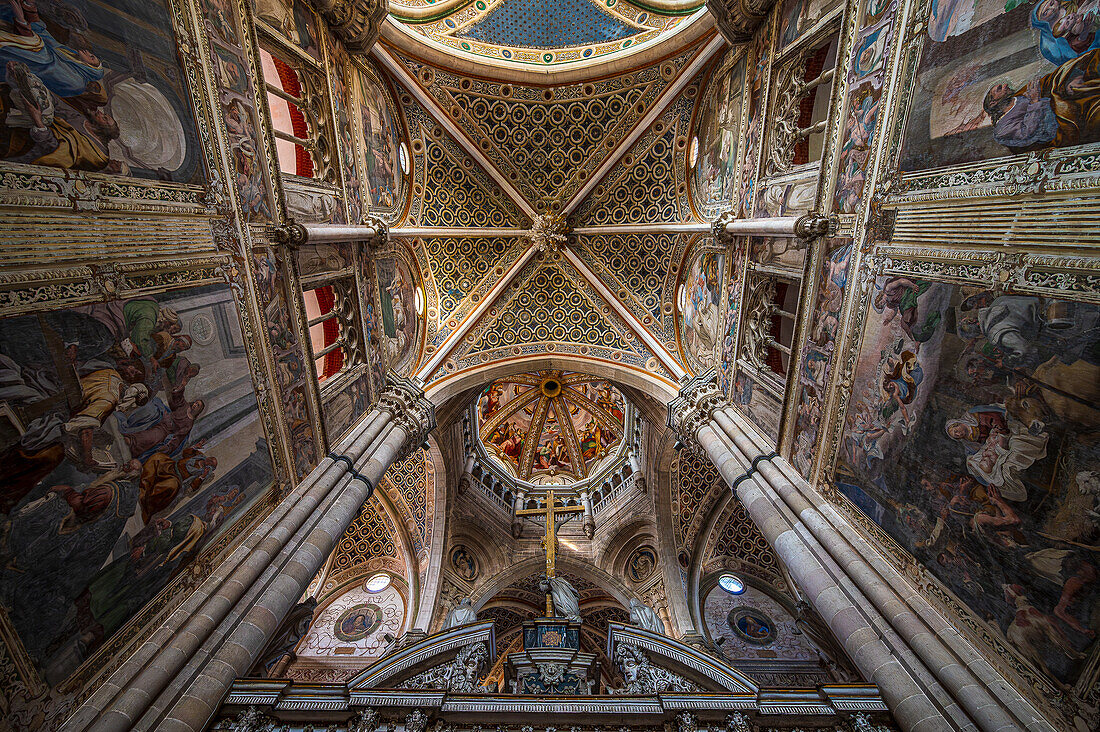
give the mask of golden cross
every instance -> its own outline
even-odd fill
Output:
[[[562,514],[579,513],[583,511],[583,506],[557,506],[553,490],[548,490],[546,494],[546,503],[545,508],[519,509],[515,513],[520,516],[545,514],[546,530],[542,543],[546,555],[546,575],[548,579],[555,576],[556,538],[555,516]],[[546,617],[553,617],[553,610],[549,593],[546,600],[547,604]]]

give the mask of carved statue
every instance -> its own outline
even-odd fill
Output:
[[[460,693],[493,692],[495,688],[482,687],[480,673],[488,661],[488,651],[485,642],[479,642],[462,648],[453,661],[433,668],[409,679],[400,685],[404,689],[435,689]]]
[[[429,721],[427,716],[422,710],[414,710],[406,717],[405,724],[405,728],[406,732],[425,732]]]
[[[631,598],[629,606],[629,615],[631,623],[643,629],[660,634],[665,634],[665,626],[655,611],[635,598]]]
[[[261,712],[255,706],[251,706],[241,712],[235,720],[224,722],[217,728],[228,732],[272,732],[275,728],[275,721]]]
[[[623,675],[624,685],[619,688],[608,688],[608,693],[624,695],[642,695],[666,692],[688,693],[701,691],[700,687],[678,675],[653,665],[643,650],[629,643],[619,643],[615,655],[615,660]]]
[[[443,625],[444,630],[477,622],[476,612],[472,607],[471,601],[468,597],[462,599],[457,606],[450,611]]]
[[[381,715],[374,709],[368,707],[350,720],[348,724],[348,732],[376,732],[381,724]]]
[[[751,732],[748,718],[743,712],[737,711],[727,716],[726,720],[728,732]]]
[[[579,603],[579,593],[566,579],[555,576],[548,579],[544,577],[540,584],[540,589],[545,593],[550,593],[555,615],[576,622],[581,622]]]

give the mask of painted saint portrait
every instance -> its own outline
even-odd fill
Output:
[[[352,606],[342,613],[334,625],[334,634],[338,639],[348,642],[353,642],[361,640],[367,637],[381,626],[383,618],[382,610],[378,605],[370,603],[363,603]]]
[[[417,306],[417,291],[418,283],[409,264],[401,257],[380,258],[376,264],[379,289],[384,350],[389,368],[402,372],[409,370],[416,355],[419,344],[419,325],[420,319]]]
[[[360,109],[366,170],[367,190],[370,209],[392,211],[401,207],[402,176],[401,143],[403,137],[395,106],[384,82],[372,69],[360,68],[359,73]]]
[[[227,285],[216,285],[127,300],[106,302],[0,320],[0,414],[0,469],[6,477],[0,493],[0,601],[23,649],[44,678],[54,685],[67,677],[199,556],[204,547],[231,525],[273,482],[271,459],[261,426],[236,308]]]
[[[479,576],[479,570],[477,561],[473,554],[464,546],[460,545],[451,550],[451,564],[453,569],[459,576],[468,581],[473,581]]]
[[[681,324],[681,335],[683,350],[691,365],[697,370],[707,369],[714,361],[719,330],[721,285],[724,273],[724,255],[720,252],[704,251],[696,254],[688,268],[679,293],[679,305]]]
[[[194,182],[202,178],[202,166],[189,95],[183,80],[186,75],[178,63],[173,24],[167,5],[161,0],[140,3],[130,0],[104,6],[83,0],[26,0],[0,5],[0,159],[10,162],[179,182]]]
[[[739,607],[731,610],[728,617],[728,625],[740,638],[753,644],[762,645],[772,642],[776,635],[776,625],[769,617],[762,612],[753,608]]]
[[[744,56],[728,68],[722,67],[711,81],[696,123],[694,161],[694,193],[696,206],[705,216],[713,216],[729,207],[731,198],[736,190],[736,169],[739,152],[738,144],[741,124],[744,75]]]
[[[1080,676],[1100,625],[1096,556],[1100,527],[1097,517],[1100,411],[1100,307],[1090,304],[957,286],[898,276],[880,276],[876,281],[845,426],[836,477],[841,491],[922,563],[1027,661],[1061,683],[1072,684]]]
[[[1006,3],[994,0],[935,0],[931,5],[925,45],[916,77],[914,104],[908,120],[901,169],[919,170],[1053,148],[1062,148],[1100,141],[1100,12],[1072,0],[1048,0]]]
[[[627,567],[627,572],[630,579],[635,582],[642,582],[649,578],[657,568],[658,564],[656,553],[651,546],[644,546],[638,548],[633,552],[628,560]]]

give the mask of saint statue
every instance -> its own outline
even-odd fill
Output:
[[[542,591],[550,594],[555,616],[565,618],[574,622],[581,622],[578,591],[565,579],[554,576],[548,579],[544,577],[540,585]]]
[[[456,607],[450,611],[443,625],[443,630],[449,629],[463,625],[474,623],[477,621],[477,615],[471,604],[470,598],[463,598]]]
[[[665,634],[665,626],[655,611],[635,598],[631,598],[629,606],[629,615],[631,624],[635,625],[649,631],[659,634]]]

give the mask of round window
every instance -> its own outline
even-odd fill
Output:
[[[366,582],[364,586],[367,591],[373,593],[377,593],[387,588],[391,583],[391,578],[389,574],[384,572],[380,572],[371,576]]]
[[[734,595],[742,594],[745,590],[745,586],[742,580],[738,577],[732,574],[727,573],[720,576],[718,581],[718,585],[727,592]]]

